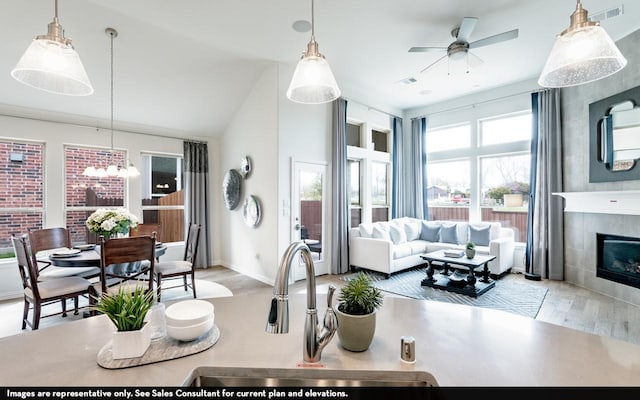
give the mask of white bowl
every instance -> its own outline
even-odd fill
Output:
[[[210,314],[209,318],[204,321],[200,323],[189,326],[181,327],[172,326],[167,323],[166,328],[168,336],[174,339],[182,341],[190,341],[194,340],[208,332],[213,327],[214,321],[214,314]]]
[[[166,324],[175,327],[186,327],[202,323],[208,319],[214,312],[214,306],[210,302],[202,300],[185,300],[171,305],[165,309],[165,314]]]

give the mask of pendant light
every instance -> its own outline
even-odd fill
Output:
[[[90,166],[85,169],[82,174],[86,176],[103,178],[101,177],[115,177],[126,178],[132,176],[137,176],[141,174],[129,159],[129,163],[128,167],[121,167],[114,162],[114,131],[113,127],[114,105],[114,72],[113,39],[119,35],[114,28],[106,28],[105,32],[110,38],[110,141],[110,163],[105,170],[105,168],[97,168],[94,166]]]
[[[314,29],[314,0],[311,0],[311,28],[312,32],[310,41],[307,46],[307,49],[298,63],[295,70],[286,95],[292,101],[305,104],[317,104],[330,102],[338,98],[341,94],[330,67],[324,56],[318,50],[318,44],[315,40]]]
[[[570,18],[571,22],[568,28],[558,35],[538,81],[542,87],[568,87],[583,84],[607,77],[619,71],[626,66],[627,61],[606,32],[597,22],[588,20],[588,12],[582,6],[581,1],[577,0],[577,8]]]
[[[91,95],[94,91],[78,54],[72,45],[70,38],[65,38],[63,29],[58,20],[58,1],[55,0],[55,15],[53,21],[48,24],[48,31],[46,35],[39,35],[32,42],[11,72],[12,77],[23,84],[52,93],[74,96],[84,96]]]

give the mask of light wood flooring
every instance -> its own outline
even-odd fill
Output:
[[[527,281],[526,283],[546,287],[548,292],[536,319],[603,336],[607,336],[640,345],[640,307],[629,304],[565,282],[544,280],[539,282]],[[203,270],[198,270],[196,274],[198,279],[211,280],[227,287],[234,295],[247,294],[264,294],[265,304],[269,301],[272,288],[271,286],[221,266],[217,266]],[[0,301],[0,337],[21,333],[20,322],[22,310],[22,300]],[[326,293],[329,283],[339,287],[343,285],[339,275],[324,275],[317,278],[318,293]],[[71,314],[66,319],[59,316],[44,318],[41,323],[41,329],[70,320],[82,318]],[[289,293],[297,293],[306,291],[306,281],[300,281],[290,286]],[[500,279],[513,279],[526,281],[521,274],[509,274]],[[387,296],[394,295],[383,292]]]

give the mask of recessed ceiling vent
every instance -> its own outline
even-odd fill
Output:
[[[611,8],[594,13],[591,14],[590,21],[601,21],[617,17],[624,14],[624,5],[619,5],[619,6]]]

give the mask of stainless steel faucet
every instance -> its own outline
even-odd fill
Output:
[[[330,284],[327,296],[327,309],[322,326],[318,324],[316,301],[316,290],[314,265],[309,248],[304,242],[293,242],[286,250],[281,260],[277,274],[266,328],[266,332],[279,334],[288,333],[289,325],[288,294],[288,281],[291,268],[295,255],[300,252],[306,266],[307,288],[307,306],[305,322],[303,345],[303,362],[314,363],[320,362],[322,349],[330,342],[337,329],[337,318],[332,308],[332,300],[336,287]]]

